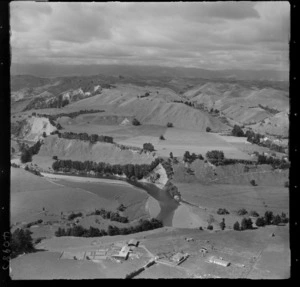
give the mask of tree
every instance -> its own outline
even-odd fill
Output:
[[[208,230],[213,230],[213,225],[209,224],[207,227]]]
[[[289,188],[289,181],[287,181],[284,183],[284,187]]]
[[[137,126],[141,125],[141,124],[135,117],[132,121],[132,125]]]
[[[249,216],[258,217],[259,217],[259,215],[256,211],[252,210],[251,210],[249,214],[251,215]]]
[[[226,226],[225,224],[225,220],[223,217],[221,224],[220,222],[220,226],[221,230],[224,230]]]
[[[167,127],[170,127],[168,128],[173,127],[173,123],[169,122],[167,123]]]
[[[217,214],[221,215],[228,214],[229,214],[228,210],[224,208],[219,208],[217,212]]]
[[[233,226],[233,229],[239,231],[240,229],[240,225],[238,221],[236,221]]]
[[[278,225],[282,222],[281,219],[280,215],[276,215],[273,220],[273,224],[276,225]]]
[[[154,146],[150,143],[144,143],[143,146],[143,150],[151,152],[155,151],[154,150]]]
[[[26,149],[22,151],[21,157],[21,161],[22,163],[31,162],[32,160],[32,155],[29,150]]]
[[[170,152],[170,158],[173,159],[173,154],[174,153]]]
[[[241,137],[245,136],[243,131],[240,126],[236,125],[234,125],[232,132],[231,132],[233,136],[240,137]]]
[[[251,185],[253,186],[257,186],[257,184],[253,178],[250,182]]]
[[[244,208],[240,209],[237,211],[237,214],[241,216],[247,214],[248,213],[246,209]]]
[[[206,132],[211,132],[211,128],[210,127],[206,127]]]
[[[161,134],[159,139],[161,140],[165,140],[164,136],[162,135]]]
[[[242,222],[241,223],[241,228],[239,229],[244,230],[248,229],[248,223],[246,218],[243,218]]]
[[[268,225],[272,224],[272,223],[274,216],[272,211],[266,211],[264,217],[266,225]]]
[[[12,250],[11,254],[11,258],[14,258],[23,253],[29,253],[35,251],[35,249],[33,245],[33,240],[31,236],[32,232],[27,229],[27,230],[20,229],[18,228],[13,232],[11,240],[11,250]]]
[[[46,132],[43,132],[43,137],[46,138],[47,137]]]
[[[255,224],[257,225],[255,226],[261,227],[265,226],[265,221],[264,217],[258,217],[256,220]]]
[[[54,160],[58,160],[58,157],[57,156],[53,156],[52,159]]]

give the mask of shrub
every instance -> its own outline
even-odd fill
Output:
[[[237,211],[237,214],[241,216],[247,214],[248,213],[246,209],[244,208],[240,209]]]
[[[168,128],[173,127],[173,123],[169,122],[168,121],[167,126]]]
[[[132,121],[132,125],[137,126],[141,125],[141,124],[135,117]]]
[[[239,231],[240,229],[240,225],[238,221],[236,221],[233,226],[233,229]]]
[[[229,214],[228,210],[224,208],[219,208],[217,212],[217,214],[221,215],[228,214]]]
[[[45,133],[44,131],[42,136],[45,138],[47,137],[46,132]]]
[[[208,230],[213,230],[213,225],[209,224],[207,227]]]
[[[165,140],[164,136],[162,135],[161,134],[159,139],[161,140]]]
[[[259,217],[259,214],[255,211],[251,210],[249,214],[250,216],[255,217]]]
[[[243,131],[240,126],[236,125],[234,125],[232,132],[231,132],[233,136],[240,137],[241,137],[245,136]]]
[[[151,152],[155,151],[154,150],[154,146],[150,143],[144,143],[143,146],[143,150]]]
[[[278,225],[282,222],[281,219],[280,215],[276,215],[274,218],[272,223],[275,225]]]
[[[274,216],[272,211],[266,211],[264,217],[266,225],[268,225],[272,224],[273,218],[274,220]]]
[[[265,222],[264,217],[258,217],[256,220],[255,224],[259,227],[261,227],[265,226]]]
[[[257,186],[257,185],[255,181],[256,180],[251,180],[250,183],[252,186]]]
[[[206,127],[206,132],[211,132],[211,128],[210,127]]]
[[[242,222],[241,223],[241,230],[243,230],[252,229],[253,227],[253,225],[252,227],[253,223],[251,219],[252,218],[243,218]]]
[[[226,226],[225,224],[225,220],[223,217],[221,224],[220,222],[220,226],[221,230],[224,230]]]
[[[58,157],[57,156],[53,156],[52,159],[54,160],[58,160]]]
[[[286,181],[284,184],[285,189],[286,188],[289,188],[289,181]]]

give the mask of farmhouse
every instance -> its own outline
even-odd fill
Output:
[[[224,267],[228,267],[230,264],[230,262],[222,260],[223,259],[214,258],[216,257],[211,257],[209,260],[210,263],[212,263],[223,266]]]

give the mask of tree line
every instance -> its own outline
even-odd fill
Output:
[[[114,221],[124,223],[128,223],[129,221],[127,217],[125,217],[121,216],[118,212],[108,211],[102,208],[103,209],[97,210],[97,209],[93,212],[92,212],[88,215],[99,215],[104,219],[111,219],[109,220]]]
[[[144,164],[140,165],[134,164],[136,165],[130,164],[122,165],[118,164],[112,165],[108,163],[101,162],[97,163],[92,161],[86,161],[84,162],[68,160],[56,160],[52,165],[53,170],[58,171],[69,172],[72,170],[84,172],[88,173],[92,171],[96,173],[101,174],[120,175],[125,174],[128,179],[141,179],[146,176],[160,163],[160,159],[156,158],[151,164]]]
[[[108,226],[107,230],[91,227],[88,229],[86,229],[80,225],[65,229],[64,228],[60,228],[55,232],[55,236],[59,237],[61,236],[65,236],[88,237],[97,237],[106,236],[123,235],[141,232],[154,229],[161,228],[163,225],[161,221],[157,219],[153,218],[149,220],[147,219],[141,219],[137,225],[128,227],[120,228],[110,225]]]
[[[82,114],[87,114],[96,113],[105,112],[105,110],[79,110],[79,111],[67,113],[60,113],[53,115],[45,114],[41,114],[34,112],[33,111],[32,116],[43,117],[45,117],[54,121],[58,119],[56,118],[63,117],[67,117],[74,118]]]
[[[275,215],[274,215],[272,211],[266,211],[264,215],[265,216],[258,217],[255,222],[256,226],[261,227],[268,225],[278,225],[282,223],[285,224],[289,222],[289,219],[283,211],[280,216],[279,214]],[[253,223],[251,219],[252,218],[243,218],[240,224],[237,220],[233,226],[233,229],[243,231],[241,230],[253,229]],[[256,218],[258,216],[257,212],[256,214]]]
[[[59,132],[57,133],[59,138],[72,139],[80,140],[84,141],[88,141],[93,144],[97,142],[100,142],[113,143],[113,137],[100,135],[96,134],[89,135],[86,133],[79,133],[67,132],[59,133]]]

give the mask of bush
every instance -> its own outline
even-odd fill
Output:
[[[234,125],[232,132],[231,132],[233,136],[240,137],[246,136],[245,135],[243,131],[240,126],[236,125]]]
[[[253,223],[251,219],[250,218],[246,219],[248,218],[243,218],[242,222],[241,223],[241,230],[243,230],[252,229],[253,227],[253,225],[252,227]]]
[[[261,227],[265,226],[265,222],[264,217],[258,217],[256,220],[255,224],[259,227]]]
[[[271,211],[266,211],[264,217],[266,226],[267,225],[271,225],[274,218],[273,212]]]
[[[132,121],[132,125],[137,126],[141,125],[141,124],[135,117]]]
[[[255,211],[251,210],[249,214],[250,216],[255,217],[259,217],[259,214]]]
[[[82,215],[82,213],[80,212],[78,213],[73,213],[68,216],[68,220],[72,220],[76,218],[77,217],[81,217]]]
[[[219,208],[217,212],[217,214],[221,215],[228,214],[229,214],[228,210],[224,208]]]
[[[226,226],[225,224],[225,220],[223,217],[221,224],[220,222],[220,226],[221,230],[224,230]]]
[[[211,132],[211,128],[210,127],[206,127],[206,132]]]
[[[161,140],[165,140],[164,136],[162,135],[160,135],[159,139]]]
[[[250,183],[252,186],[257,186],[257,182],[256,184],[255,180],[251,180]]]
[[[233,229],[239,231],[240,231],[240,225],[238,221],[236,221],[233,226]]]
[[[150,143],[144,143],[143,146],[143,150],[151,152],[155,151],[154,150],[154,146]]]
[[[280,215],[276,215],[274,218],[272,223],[275,225],[280,225],[278,224],[282,223]]]
[[[209,224],[207,227],[208,230],[213,230],[213,225]]]
[[[286,181],[284,184],[285,189],[286,188],[289,188],[289,181]]]
[[[238,216],[239,215],[242,216],[248,213],[246,209],[244,208],[240,209],[237,211]]]
[[[168,121],[167,126],[168,128],[173,127],[173,123],[169,122]]]
[[[58,160],[58,157],[57,156],[53,156],[52,159],[54,160]]]

